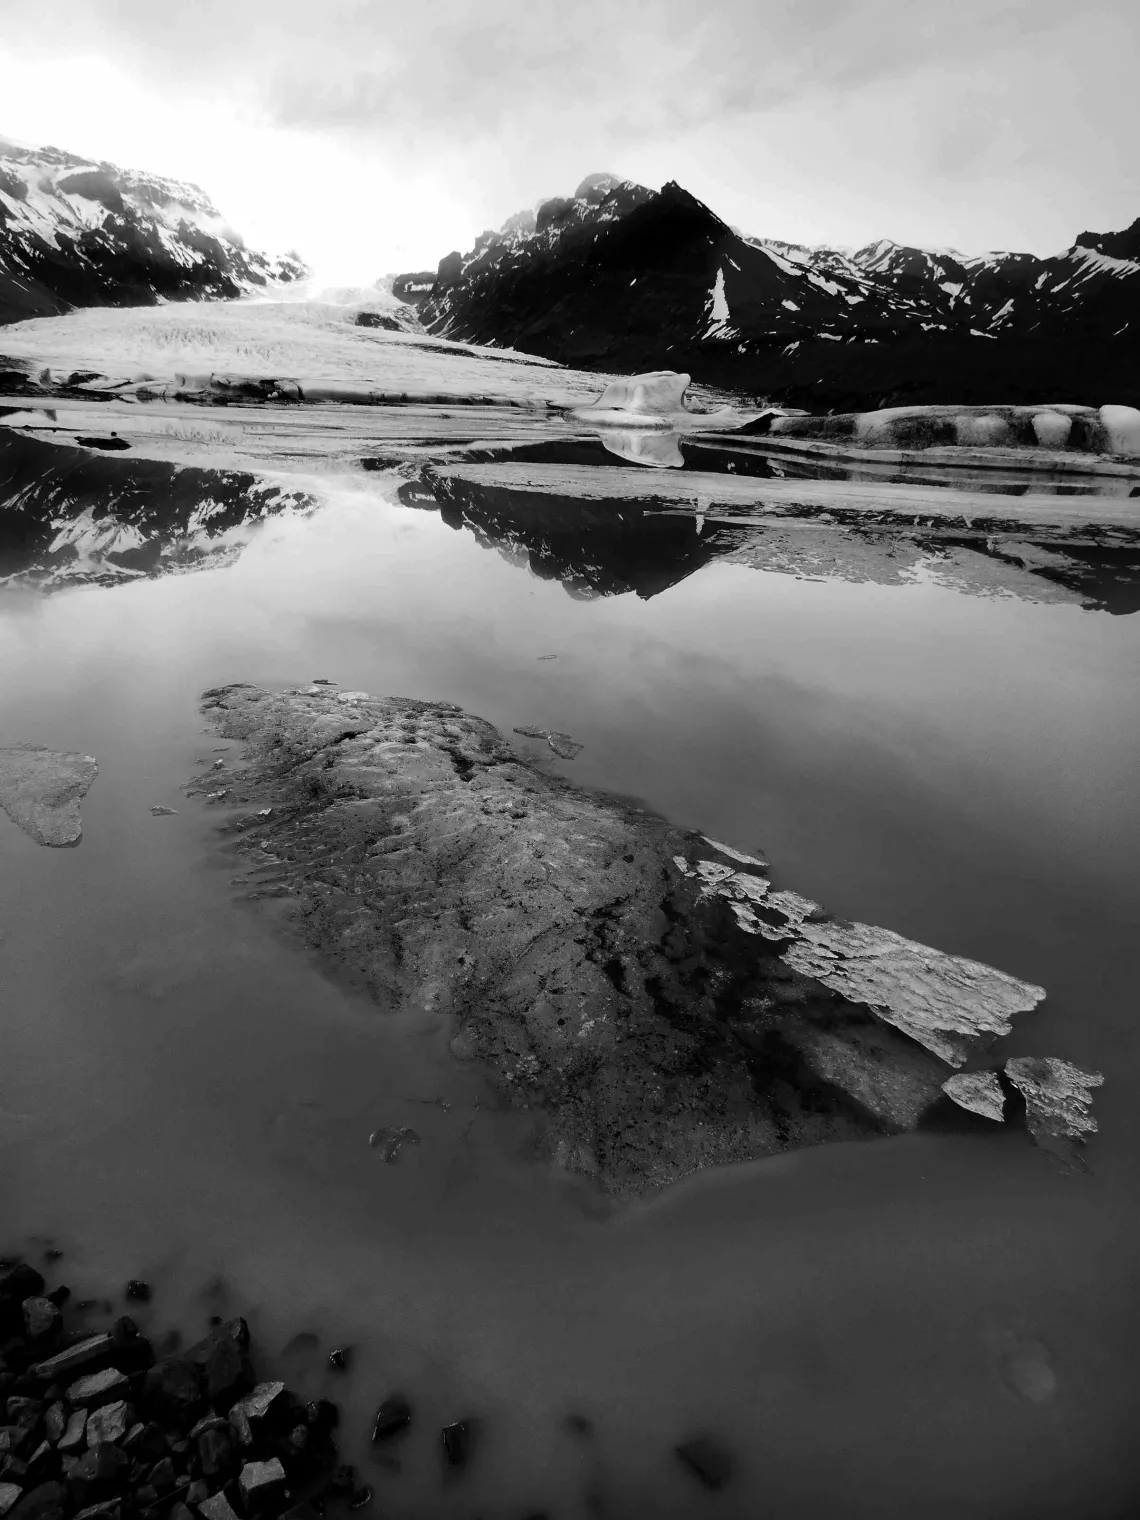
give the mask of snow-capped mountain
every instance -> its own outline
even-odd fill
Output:
[[[1115,400],[1135,391],[1140,337],[1140,221],[1123,234],[1083,234],[1073,247],[1051,259],[1009,252],[968,257],[951,250],[920,250],[883,240],[852,253],[741,235],[674,182],[657,192],[608,175],[593,175],[569,198],[548,201],[480,237],[471,252],[444,257],[435,275],[402,276],[393,285],[394,293],[418,305],[428,330],[456,339],[503,344],[579,365],[619,369],[683,368],[704,381],[767,392],[803,404],[858,406],[891,400],[1033,400],[1037,389],[1083,400],[1088,385],[1107,385]]]
[[[77,306],[153,304],[156,299],[231,298],[278,283],[296,280],[308,272],[297,256],[273,257],[247,248],[199,187],[87,160],[51,147],[29,147],[0,138],[0,323],[60,313]]]

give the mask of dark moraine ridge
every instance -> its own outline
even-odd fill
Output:
[[[191,789],[233,812],[223,828],[250,863],[250,896],[284,898],[285,924],[367,989],[380,1007],[454,1019],[453,1054],[486,1062],[505,1102],[545,1114],[544,1155],[622,1195],[635,1195],[708,1166],[814,1144],[939,1125],[988,1125],[994,1121],[953,1107],[942,1087],[955,1068],[985,1048],[1043,996],[1042,989],[881,931],[836,921],[795,893],[770,891],[764,863],[672,825],[628,800],[587,792],[519,757],[491,725],[448,704],[336,691],[325,685],[279,693],[240,683],[205,693],[203,709],[218,734],[247,743],[243,763],[216,760]]]

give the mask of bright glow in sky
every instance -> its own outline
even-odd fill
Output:
[[[369,283],[384,272],[427,267],[526,204],[571,190],[587,173],[604,169],[656,186],[674,178],[746,233],[854,247],[883,235],[923,245],[1059,251],[1083,229],[1119,229],[1140,216],[1140,93],[1135,88],[1140,9],[1132,0],[956,0],[814,0],[798,7],[767,0],[622,0],[425,0],[415,9],[385,0],[203,0],[177,7],[146,0],[41,0],[5,17],[0,40],[0,132],[198,183],[254,245],[298,249],[327,283]]]

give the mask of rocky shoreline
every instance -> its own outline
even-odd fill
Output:
[[[794,892],[773,890],[764,861],[671,825],[633,802],[586,791],[520,757],[491,725],[449,704],[338,691],[331,682],[278,692],[239,683],[204,693],[203,710],[218,735],[246,743],[242,764],[217,759],[190,789],[228,812],[225,835],[249,863],[248,894],[280,898],[289,930],[363,984],[383,1011],[416,1010],[453,1020],[452,1054],[483,1063],[503,1104],[538,1111],[545,1126],[540,1150],[554,1164],[592,1178],[615,1196],[637,1196],[706,1167],[823,1143],[920,1129],[1025,1122],[1025,1092],[1035,1092],[1032,1138],[1074,1144],[1095,1127],[1086,1099],[1097,1078],[1061,1061],[1038,1063],[1032,1083],[1013,1076],[984,1102],[953,1073],[983,1055],[1045,991],[983,965],[914,944],[886,930],[838,920]],[[1041,1085],[1057,1092],[1052,1125]]]
[[[0,1515],[6,1520],[150,1520],[252,1520],[287,1514],[294,1520],[315,1520],[334,1499],[360,1509],[372,1498],[352,1468],[339,1464],[334,1434],[338,1421],[337,1406],[325,1398],[305,1403],[278,1381],[259,1382],[255,1375],[249,1328],[244,1319],[212,1320],[208,1335],[184,1350],[175,1331],[155,1346],[129,1315],[120,1315],[106,1331],[94,1334],[75,1324],[69,1288],[62,1284],[49,1292],[42,1273],[21,1258],[0,1259]],[[126,1300],[149,1300],[149,1285],[135,1280],[126,1286]]]

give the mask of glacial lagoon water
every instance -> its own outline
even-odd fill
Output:
[[[430,509],[323,482],[316,513],[267,521],[237,561],[189,574],[0,595],[0,743],[29,740],[99,756],[78,850],[44,850],[0,816],[0,951],[3,955],[0,1160],[6,1233],[34,1250],[55,1242],[76,1294],[105,1295],[136,1275],[154,1283],[153,1322],[196,1329],[223,1306],[246,1314],[272,1365],[345,1403],[345,1449],[373,1484],[380,1516],[591,1516],[1056,1517],[1113,1520],[1135,1504],[1140,1161],[1135,926],[1140,915],[1139,618],[1004,595],[970,596],[919,572],[904,584],[798,577],[716,559],[646,595],[596,595]],[[1087,1171],[1066,1171],[1019,1136],[913,1136],[821,1149],[704,1176],[622,1211],[531,1158],[532,1117],[493,1109],[477,1074],[447,1056],[447,1031],[429,1019],[386,1015],[275,933],[273,904],[241,902],[215,831],[222,814],[179,790],[218,745],[196,710],[201,689],[236,679],[294,685],[317,676],[357,689],[447,698],[509,731],[522,723],[566,730],[585,748],[569,763],[520,738],[520,747],[584,783],[638,796],[679,822],[770,858],[775,878],[834,909],[1044,984],[1049,998],[1002,1046],[1004,1053],[1057,1054],[1105,1072]],[[411,1393],[421,1414],[393,1472],[366,1452],[368,1414],[396,1386]],[[711,1430],[737,1453],[738,1477],[720,1494],[704,1493],[671,1455],[676,1441]],[[459,1482],[443,1482],[435,1430],[466,1415],[482,1421],[477,1459]],[[284,1348],[300,1329],[356,1350],[347,1375]],[[386,1123],[413,1125],[423,1140],[389,1167],[366,1141]],[[567,1429],[573,1412],[592,1421],[592,1436]]]

